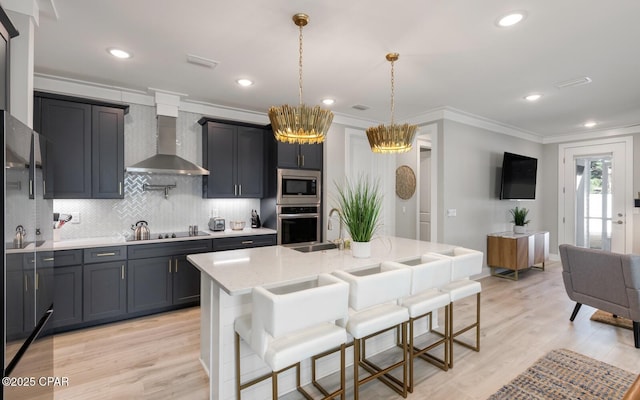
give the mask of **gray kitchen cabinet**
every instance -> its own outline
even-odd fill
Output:
[[[35,92],[34,101],[34,128],[48,139],[44,153],[47,157],[46,181],[56,183],[53,189],[47,188],[46,196],[61,199],[77,199],[86,198],[103,199],[124,198],[124,114],[129,110],[127,106],[90,101],[85,99],[39,92]]]
[[[59,328],[81,323],[83,320],[82,309],[82,301],[83,285],[82,274],[83,272],[82,265],[57,267],[53,268],[54,290],[54,312],[52,316],[52,328]]]
[[[132,260],[128,261],[129,273],[127,281],[128,306],[127,308],[129,313],[144,311],[166,307],[172,305],[172,275],[171,273],[173,268],[172,257],[158,257]]]
[[[172,277],[173,279],[173,304],[186,304],[198,302],[200,298],[200,271],[187,260],[186,255],[174,257],[174,269]]]
[[[128,285],[128,309],[129,313],[160,309],[175,305],[182,305],[197,304],[200,296],[200,272],[185,259],[187,255],[212,251],[212,241],[207,239],[166,243],[143,244],[128,247],[129,272]]]
[[[112,198],[124,198],[124,111],[118,108],[93,105],[92,110],[92,147],[91,158],[92,166],[91,170],[92,192],[92,198],[99,198],[103,199]]]
[[[277,234],[268,234],[266,235],[236,236],[225,238],[219,238],[213,239],[213,250],[218,251],[233,250],[237,249],[261,247],[275,245],[277,244]]]
[[[126,261],[114,261],[108,262],[84,265],[83,272],[83,321],[88,321],[112,318],[122,316],[127,313],[126,290]]]
[[[210,198],[262,198],[264,193],[264,145],[265,131],[264,127],[248,124],[237,123],[206,118],[202,118],[198,121],[203,127],[203,167],[213,172],[208,176],[203,176],[203,197]]]
[[[22,254],[6,254],[5,277],[5,303],[13,305],[5,310],[5,322],[6,340],[9,341],[15,340],[26,336],[24,321],[24,297],[26,292],[25,287],[27,283],[26,277],[23,271],[23,258]]]
[[[54,308],[54,312],[51,319],[51,325],[54,329],[82,323],[83,319],[82,310],[83,276],[82,274],[83,250],[61,250],[54,252],[53,285],[54,291],[53,296]]]
[[[323,164],[323,144],[292,144],[280,142],[277,142],[277,168],[302,169],[307,169],[322,170]]]

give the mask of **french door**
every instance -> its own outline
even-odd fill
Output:
[[[633,208],[632,181],[632,137],[559,145],[559,243],[570,243],[578,246],[622,253],[632,252],[632,212]]]

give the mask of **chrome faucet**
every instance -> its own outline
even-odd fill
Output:
[[[340,223],[339,228],[339,238],[337,239],[337,243],[340,249],[342,249],[344,245],[344,241],[342,237],[343,225],[343,221],[342,216],[340,212],[337,208],[332,208],[329,213],[328,216],[328,230],[333,230],[332,221],[331,219],[334,213],[334,212],[338,214]]]

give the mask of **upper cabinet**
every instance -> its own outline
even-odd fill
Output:
[[[65,96],[36,92],[34,99],[34,129],[48,139],[46,147],[47,165],[46,180],[56,184],[45,196],[61,199],[80,199],[84,198],[105,199],[124,198],[124,115],[129,106],[102,103]]]
[[[302,145],[277,142],[277,168],[300,169],[307,169],[322,170],[323,162],[323,144],[306,144]]]
[[[264,148],[265,128],[261,126],[213,119],[204,117],[198,121],[203,127],[203,167],[210,171],[210,176],[203,176],[203,197],[210,198],[262,198],[264,191]]]

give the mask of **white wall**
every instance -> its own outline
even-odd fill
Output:
[[[530,209],[529,217],[531,221],[527,229],[534,230],[551,230],[554,226],[547,226],[542,205],[546,195],[542,177],[546,176],[543,160],[543,145],[529,141],[452,121],[441,121],[437,143],[437,158],[439,178],[438,186],[439,190],[438,202],[439,224],[438,242],[458,245],[486,252],[486,237],[489,233],[513,230],[509,210],[517,205]],[[519,202],[499,199],[500,177],[503,155],[506,151],[533,157],[539,159],[538,172],[538,184],[536,192],[536,200]],[[457,217],[447,217],[445,213],[449,209],[456,209]]]

